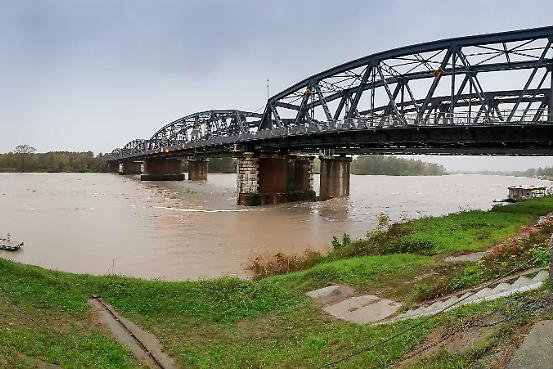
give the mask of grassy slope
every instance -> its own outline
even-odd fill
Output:
[[[377,241],[371,239],[357,240],[346,246],[333,251],[327,256],[325,260],[334,260],[369,254],[376,252],[393,252],[415,250],[426,255],[443,254],[449,254],[459,252],[480,251],[506,239],[519,231],[521,226],[531,225],[538,216],[548,214],[553,208],[553,196],[548,196],[505,205],[499,205],[488,211],[473,210],[460,212],[438,217],[426,217],[410,220],[402,224],[399,231],[386,234]],[[375,242],[381,243],[376,247]]]
[[[443,217],[427,217],[414,220],[409,223],[413,233],[406,237],[406,241],[419,242],[428,242],[431,246],[431,252],[436,253],[456,251],[478,251],[505,239],[519,230],[521,226],[531,224],[538,216],[546,214],[553,209],[553,197],[544,197],[496,207],[489,211],[469,211],[451,214]]]
[[[356,325],[328,318],[302,294],[305,290],[336,282],[350,283],[364,290],[375,290],[394,280],[412,285],[413,277],[441,264],[433,257],[413,254],[396,254],[379,256],[367,256],[324,263],[307,270],[254,282],[225,278],[210,281],[188,282],[147,281],[120,277],[96,277],[49,271],[0,259],[0,340],[0,366],[12,367],[15,362],[29,368],[33,357],[69,368],[94,367],[117,368],[131,368],[139,366],[129,353],[103,334],[92,321],[86,301],[94,293],[99,293],[125,315],[150,330],[160,338],[170,354],[175,357],[182,367],[277,368],[317,367],[332,359],[398,332],[412,323],[404,321],[394,325],[373,327]],[[413,231],[408,237],[424,237],[432,242],[435,251],[458,249],[451,241],[465,240],[468,248],[479,249],[491,242],[478,236],[484,228],[490,230],[489,237],[496,240],[503,239],[523,225],[553,208],[553,199],[547,198],[511,205],[488,212],[470,212],[438,218],[426,218],[410,222]],[[499,308],[504,302],[495,302],[478,306],[465,307],[447,315],[390,343],[386,348],[368,352],[341,365],[345,368],[371,367],[379,368],[396,361],[423,341],[430,331],[440,326],[453,324],[457,314],[468,316]]]

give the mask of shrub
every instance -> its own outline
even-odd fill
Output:
[[[258,280],[267,276],[285,274],[291,272],[309,268],[319,263],[323,260],[323,256],[318,252],[311,250],[306,250],[303,255],[286,255],[282,253],[278,253],[273,256],[266,258],[259,256],[251,259],[247,267],[253,274],[253,279]]]

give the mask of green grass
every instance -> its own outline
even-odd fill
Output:
[[[541,198],[531,199],[511,204],[497,206],[489,211],[467,211],[451,214],[441,217],[426,217],[408,222],[410,233],[403,239],[408,242],[429,244],[430,253],[436,253],[462,251],[479,251],[505,239],[519,230],[521,226],[531,224],[538,216],[546,214],[553,209],[553,196]]]
[[[323,260],[330,260],[345,259],[355,256],[376,254],[417,253],[429,255],[448,253],[481,251],[506,239],[519,231],[522,226],[530,225],[537,217],[549,213],[553,208],[553,196],[531,199],[511,204],[496,206],[488,211],[473,210],[459,212],[437,217],[426,217],[410,220],[404,223],[391,225],[387,229],[372,232],[367,239],[358,240],[332,251]]]
[[[224,278],[210,281],[188,282],[149,281],[119,277],[98,277],[50,271],[0,259],[0,307],[4,314],[0,319],[0,366],[10,367],[14,363],[23,363],[30,358],[36,358],[68,368],[94,367],[111,368],[133,368],[138,366],[130,354],[106,336],[91,323],[87,300],[91,294],[98,292],[122,313],[159,337],[168,353],[175,358],[182,368],[314,368],[397,333],[415,322],[404,322],[381,326],[364,326],[330,319],[303,294],[304,289],[333,280],[375,287],[384,276],[408,281],[422,269],[435,263],[431,257],[412,255],[385,255],[351,259],[318,266],[310,270],[253,282]],[[463,307],[428,323],[386,345],[342,363],[340,368],[382,368],[397,361],[420,344],[436,328],[459,323],[476,315],[500,309],[504,302],[497,301],[487,304]]]
[[[92,359],[97,352],[103,352],[95,360],[107,368],[127,368],[136,365],[124,350],[86,322],[90,320],[90,312],[86,301],[94,293],[98,293],[126,316],[134,320],[158,336],[170,354],[178,360],[182,367],[226,367],[230,368],[259,367],[295,368],[299,366],[315,367],[323,364],[335,356],[392,334],[406,326],[406,322],[391,326],[372,327],[356,325],[329,319],[299,291],[300,287],[290,288],[295,277],[304,287],[311,283],[319,283],[327,271],[320,267],[312,273],[292,275],[287,280],[277,277],[254,282],[225,278],[210,281],[184,282],[149,281],[119,277],[98,277],[50,271],[0,259],[0,295],[6,306],[14,307],[11,315],[2,318],[0,343],[26,356],[39,358],[47,362],[61,364],[66,368],[93,367]],[[337,276],[345,280],[349,278],[366,283],[377,280],[379,273],[396,274],[403,262],[413,263],[412,270],[429,261],[424,257],[405,255],[370,257],[333,263]],[[368,354],[347,364],[348,368],[362,367],[364,360],[396,360],[426,336],[428,330],[422,329],[400,339],[383,351]],[[61,331],[55,328],[58,320],[69,322]],[[17,322],[15,328],[5,328],[10,321]],[[37,324],[25,319],[27,316],[37,320]]]
[[[428,256],[412,254],[393,254],[391,255],[381,255],[357,257],[329,262],[317,265],[307,270],[290,273],[280,276],[265,278],[269,281],[280,281],[290,288],[305,291],[326,286],[332,283],[344,283],[349,284],[363,290],[368,290],[375,287],[375,285],[379,280],[392,278],[399,279],[406,279],[416,274],[421,268],[438,264],[436,260]]]

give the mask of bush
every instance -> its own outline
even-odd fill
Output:
[[[319,263],[325,258],[318,252],[310,250],[306,250],[303,256],[295,255],[290,256],[280,253],[278,253],[271,257],[267,258],[260,256],[251,259],[247,267],[247,269],[253,272],[253,279],[258,280],[267,276],[285,274],[291,272],[309,268]]]

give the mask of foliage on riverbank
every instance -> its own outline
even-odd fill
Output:
[[[423,160],[407,159],[393,156],[374,155],[370,156],[359,156],[354,159],[351,164],[351,171],[353,174],[368,175],[381,175],[404,176],[416,176],[439,175],[447,174],[445,169],[442,165],[421,161]]]
[[[219,158],[210,158],[208,165],[208,171],[211,173],[236,173],[236,164],[237,166],[236,159],[230,157],[223,157]]]
[[[402,176],[417,176],[440,175],[448,174],[442,165],[426,162],[419,160],[402,158],[394,156],[374,155],[368,156],[358,156],[353,159],[351,165],[351,173],[358,175],[379,175]],[[320,173],[320,161],[317,157],[314,161],[313,170],[314,173]]]
[[[313,267],[317,264],[363,256],[414,253],[425,255],[450,254],[479,251],[501,242],[519,231],[521,227],[530,225],[538,216],[549,213],[553,208],[553,196],[537,198],[515,203],[495,206],[490,211],[472,210],[459,212],[437,217],[426,217],[390,224],[385,216],[380,216],[379,227],[375,230],[368,232],[366,238],[349,242],[334,242],[334,248],[326,255],[307,251],[305,256],[291,256],[281,255],[277,258],[254,259],[255,263],[250,263],[250,269],[256,278],[287,273]]]
[[[0,154],[0,172],[41,172],[58,173],[69,172],[90,173],[107,172],[107,162],[102,154],[95,155],[91,152],[64,152],[30,153],[10,153]]]

